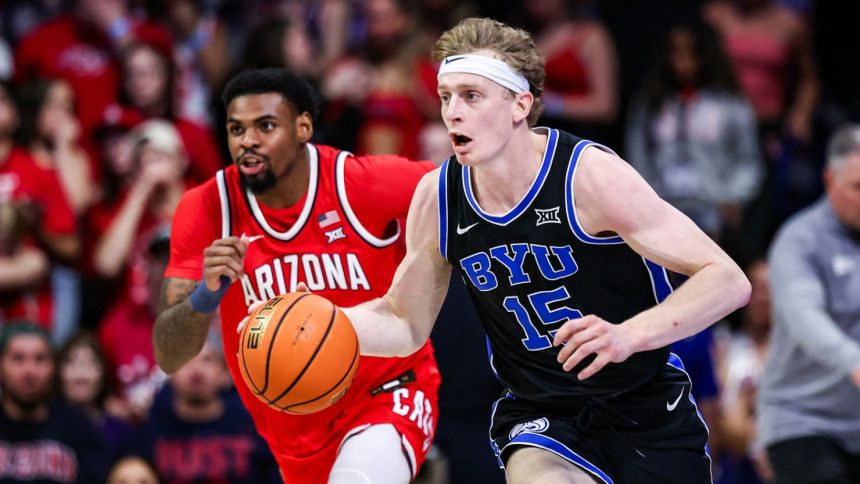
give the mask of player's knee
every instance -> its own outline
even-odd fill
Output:
[[[328,484],[374,484],[370,477],[356,469],[336,469],[331,472],[329,479]]]
[[[411,478],[411,468],[403,452],[401,436],[393,425],[387,424],[374,425],[359,433],[347,439],[343,444],[330,474],[329,484],[359,483],[378,484],[404,484],[409,482]]]
[[[531,447],[521,447],[513,451],[505,466],[506,479],[509,484],[535,484],[549,482],[561,484],[593,484],[594,480],[583,470],[570,462],[544,450]]]

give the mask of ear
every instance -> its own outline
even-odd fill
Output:
[[[516,125],[527,119],[534,101],[534,97],[532,93],[527,91],[528,92],[519,93],[515,94],[513,106],[513,120]]]
[[[299,142],[303,144],[308,142],[311,138],[313,134],[313,123],[310,114],[307,112],[303,112],[296,118],[295,123],[296,135]]]

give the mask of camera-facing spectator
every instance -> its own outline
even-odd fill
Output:
[[[76,217],[81,216],[100,196],[92,176],[93,164],[81,144],[81,128],[75,113],[75,95],[69,83],[61,79],[45,80],[38,79],[24,84],[18,92],[21,111],[21,125],[17,135],[22,147],[27,148],[39,167],[55,173],[72,210]],[[80,311],[80,280],[76,257],[75,264],[59,264],[52,267],[51,280],[53,300],[55,308],[52,334],[56,345],[62,344],[78,328]],[[70,249],[61,249],[66,252]]]
[[[22,318],[37,322],[48,328],[52,327],[54,318],[53,303],[50,283],[46,278],[49,260],[72,262],[79,256],[80,240],[76,232],[76,221],[54,170],[42,168],[25,148],[16,145],[14,137],[20,122],[17,107],[6,84],[0,84],[0,207],[0,260],[0,321]]]
[[[177,89],[177,79],[176,66],[170,54],[151,44],[135,42],[129,45],[122,52],[120,58],[122,77],[119,100],[123,108],[131,110],[138,115],[140,120],[163,120],[171,122],[177,131],[188,160],[188,169],[185,175],[191,187],[211,178],[217,170],[224,166],[212,131],[207,127],[192,121],[180,115],[178,108],[179,93]]]
[[[98,341],[92,334],[84,331],[74,334],[58,351],[58,367],[57,378],[60,395],[68,404],[84,412],[101,432],[110,449],[114,449],[121,443],[131,428],[127,423],[109,413],[107,407],[111,398],[109,377],[104,356]]]
[[[159,400],[153,408],[149,418],[130,442],[130,450],[152,460],[166,483],[198,482],[266,483],[280,481],[275,461],[261,437],[256,433],[252,420],[234,392],[224,394],[231,384],[219,339],[210,338],[199,354],[171,377],[169,386],[164,389],[167,398]]]
[[[103,227],[93,253],[93,266],[97,273],[118,287],[100,324],[99,337],[106,354],[109,370],[116,377],[118,394],[127,406],[125,416],[133,421],[145,417],[154,394],[163,382],[163,374],[155,367],[151,336],[161,275],[167,259],[166,244],[157,244],[165,242],[174,211],[186,187],[183,177],[186,160],[178,134],[169,122],[152,120],[139,125],[128,134],[133,147],[132,162],[124,181],[125,186],[117,204],[98,205],[93,211],[90,225]]]
[[[92,425],[87,417],[63,403],[52,399],[55,365],[50,339],[45,330],[31,323],[17,323],[5,326],[0,339],[0,450],[5,465],[0,466],[0,481],[7,482],[27,481],[49,483],[99,483],[103,482],[107,461],[107,449],[99,431]]]
[[[738,88],[727,60],[714,34],[701,26],[682,24],[671,29],[667,34],[658,59],[638,98],[633,102],[627,129],[627,158],[659,195],[687,215],[704,231],[719,242],[726,233],[740,228],[744,206],[758,193],[763,173],[763,164],[759,150],[754,116],[752,110]]]
[[[41,167],[56,171],[64,192],[74,213],[80,216],[96,199],[98,192],[92,178],[93,165],[81,144],[81,131],[80,124],[75,114],[76,96],[69,83],[59,79],[46,79],[25,83],[18,92],[21,114],[21,124],[18,138],[23,146],[27,148]]]
[[[137,126],[130,135],[134,145],[132,167],[126,179],[127,192],[116,212],[107,225],[94,250],[93,263],[97,272],[106,278],[115,278],[125,271],[134,253],[136,242],[140,242],[150,230],[157,226],[170,223],[174,210],[186,188],[183,176],[188,166],[187,155],[175,126],[166,121],[152,120]]]
[[[75,0],[73,8],[36,28],[22,39],[15,51],[15,78],[20,81],[31,80],[35,78],[58,78],[67,80],[79,98],[87,100],[78,105],[78,116],[82,126],[83,136],[88,139],[92,129],[101,120],[104,109],[116,100],[119,82],[119,73],[116,68],[114,54],[116,50],[135,40],[143,40],[162,46],[166,50],[172,50],[172,41],[166,29],[154,23],[133,18],[128,11],[125,0]]]

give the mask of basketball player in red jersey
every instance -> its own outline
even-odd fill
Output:
[[[314,108],[311,87],[286,70],[266,69],[240,73],[226,87],[222,98],[227,108],[227,134],[234,165],[217,173],[216,177],[186,193],[176,210],[171,237],[171,256],[161,291],[160,310],[153,334],[157,363],[170,374],[195,356],[205,341],[210,315],[220,304],[223,342],[230,370],[243,401],[274,454],[286,482],[317,483],[409,483],[424,460],[435,431],[437,392],[440,379],[430,344],[406,358],[363,357],[350,390],[333,406],[312,415],[298,416],[275,411],[257,399],[242,382],[238,367],[236,322],[245,317],[251,304],[294,290],[301,283],[340,306],[347,306],[384,295],[405,249],[399,221],[404,219],[414,190],[420,178],[434,167],[393,156],[356,157],[332,147],[310,144]]]

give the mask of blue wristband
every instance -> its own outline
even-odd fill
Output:
[[[210,291],[206,286],[205,281],[201,281],[196,287],[189,297],[189,302],[192,309],[196,312],[206,314],[214,312],[218,308],[219,304],[230,284],[230,279],[226,276],[221,275],[220,280],[221,284],[219,289],[215,291]]]

